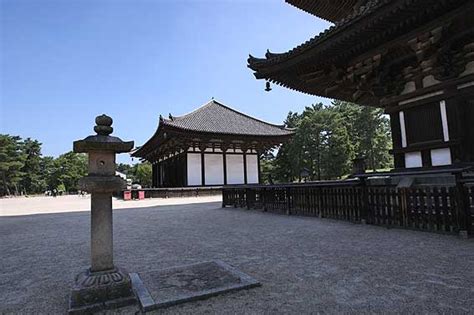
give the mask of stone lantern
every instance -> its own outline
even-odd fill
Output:
[[[120,191],[126,187],[126,182],[118,176],[115,176],[115,153],[129,152],[133,147],[134,141],[124,142],[119,137],[110,136],[113,130],[112,125],[112,118],[105,115],[96,117],[94,131],[98,134],[87,137],[83,140],[75,141],[73,147],[75,153],[88,153],[88,175],[79,181],[80,189],[91,193],[91,267],[76,276],[70,299],[70,313],[81,313],[122,306],[135,302],[129,274],[125,271],[114,265],[113,256],[113,231],[112,208],[112,193]]]

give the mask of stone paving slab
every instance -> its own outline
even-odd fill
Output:
[[[139,275],[143,282],[145,288],[149,291],[154,303],[150,303],[148,296],[144,294],[145,306],[141,309],[147,311],[160,308],[168,307],[182,303],[200,300],[230,292],[244,289],[248,289],[259,286],[261,284],[255,279],[220,260],[204,262],[142,273]]]

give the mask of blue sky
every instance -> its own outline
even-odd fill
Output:
[[[114,118],[114,134],[125,140],[134,140],[136,145],[142,145],[156,130],[159,115],[183,115],[213,98],[245,113],[270,122],[281,123],[289,111],[300,111],[306,106],[319,101],[329,101],[275,86],[270,93],[264,91],[264,81],[255,79],[246,62],[249,53],[257,57],[263,56],[267,48],[274,52],[284,52],[314,36],[329,26],[326,22],[297,9],[281,0],[226,1],[174,0],[1,0],[1,39],[0,132],[34,138],[43,143],[43,154],[56,156],[72,149],[72,142],[91,134],[95,115],[105,113]],[[121,155],[118,161],[129,162],[128,155]]]

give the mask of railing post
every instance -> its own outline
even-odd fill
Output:
[[[368,191],[367,182],[365,178],[360,178],[361,184],[360,183],[361,191],[361,202],[360,217],[360,221],[362,224],[366,224],[370,222],[369,217],[369,212]]]
[[[286,203],[287,201],[286,209],[287,207],[286,212],[287,215],[291,215],[291,202],[290,191],[290,187],[287,187],[285,192],[286,196]]]
[[[233,193],[233,204],[234,208],[237,208],[237,203],[241,204],[240,203],[240,192],[238,188],[234,188]]]
[[[318,202],[319,218],[323,218],[324,216],[323,211],[324,213],[325,205],[323,203],[324,198],[323,195],[323,189],[322,187],[318,187],[317,190],[319,195],[318,198]]]
[[[245,188],[245,196],[246,206],[247,210],[250,210],[250,203],[251,205],[250,198],[250,192],[249,188]]]
[[[407,188],[396,188],[398,194],[399,210],[399,218],[400,226],[407,227],[408,225],[408,214],[407,193]]]
[[[266,189],[264,186],[262,189],[262,197],[261,195],[262,201],[262,208],[264,212],[267,211],[267,207],[266,202],[267,198],[266,193],[267,195],[266,190]]]
[[[462,238],[468,238],[469,221],[470,215],[469,203],[467,200],[467,195],[465,192],[465,188],[462,182],[462,173],[455,173],[456,185],[456,203],[457,207],[456,208],[458,220],[459,232],[459,236]]]
[[[226,204],[226,198],[227,196],[226,189],[222,189],[222,208],[225,208]]]

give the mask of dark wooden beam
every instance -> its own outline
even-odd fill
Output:
[[[262,156],[258,153],[257,154],[258,171],[258,184],[261,184],[261,169],[260,156]]]
[[[187,157],[188,157],[187,151],[185,151],[184,156],[184,160],[183,164],[184,168],[184,186],[187,187],[188,185],[188,161]]]
[[[201,150],[201,185],[204,186],[205,186],[205,157],[204,150]]]
[[[244,174],[244,184],[247,184],[248,183],[247,172],[247,160],[246,151],[243,151],[243,158]]]
[[[223,151],[223,169],[224,181],[224,185],[227,185],[227,160],[226,162],[227,158],[226,153],[227,152]]]

